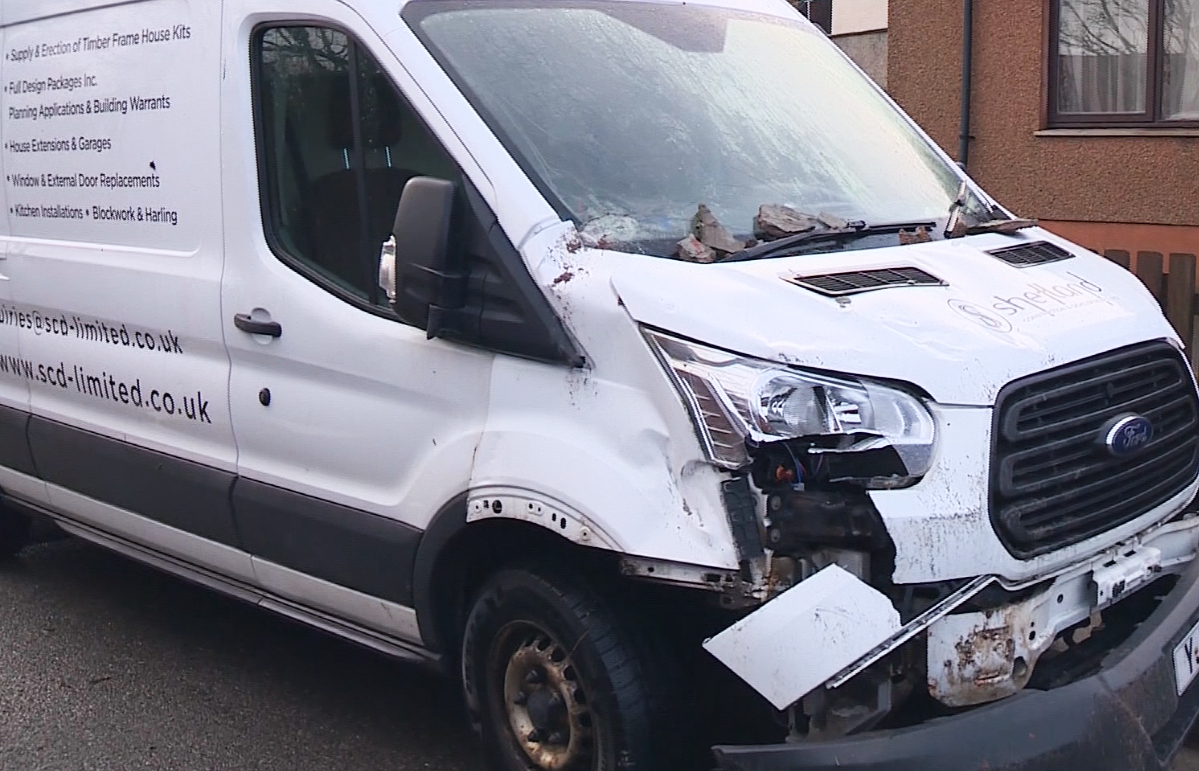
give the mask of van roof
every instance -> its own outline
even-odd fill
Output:
[[[144,0],[0,0],[0,27],[8,26],[90,10],[139,2]]]
[[[135,4],[149,0],[0,0],[0,27],[8,26],[96,9]],[[755,11],[776,15],[795,15],[785,0],[687,0],[692,3]],[[418,2],[422,0],[339,0],[342,4],[361,10],[372,9],[379,12],[385,8],[396,12],[408,2]],[[611,0],[615,2],[645,2],[682,4],[683,0]],[[215,3],[221,0],[208,0]]]

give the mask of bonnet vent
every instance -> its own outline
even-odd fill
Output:
[[[1039,241],[989,251],[988,253],[1015,267],[1026,267],[1069,259],[1075,255],[1049,242]]]
[[[790,282],[810,290],[827,296],[836,297],[899,286],[945,286],[946,283],[921,269],[913,267],[899,267],[808,276],[793,276],[785,279]]]

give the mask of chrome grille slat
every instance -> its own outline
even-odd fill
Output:
[[[1199,405],[1186,360],[1167,342],[1155,342],[1125,348],[1025,378],[1006,386],[997,398],[991,469],[990,502],[992,522],[1002,542],[1016,557],[1027,558],[1074,543],[1136,518],[1185,489],[1199,475]],[[1154,439],[1135,456],[1119,458],[1102,451],[1100,433],[1107,420],[1126,413],[1143,415],[1154,425]]]

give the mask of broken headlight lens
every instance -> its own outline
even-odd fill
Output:
[[[776,363],[749,358],[645,329],[645,336],[662,360],[690,408],[709,458],[720,466],[739,469],[749,461],[744,441],[764,442],[804,438],[813,440],[810,453],[850,453],[892,447],[902,460],[910,479],[925,475],[931,463],[936,426],[930,412],[916,396],[895,387],[851,376],[822,374],[787,367]]]

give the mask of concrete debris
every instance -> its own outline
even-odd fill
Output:
[[[967,229],[968,234],[979,232],[1012,233],[1020,230],[1038,226],[1038,221],[1031,219],[1016,218],[1012,219],[1006,219],[996,220],[980,223]]]
[[[964,217],[955,217],[951,222],[946,234],[949,238],[957,238],[969,235],[984,233],[1011,233],[1024,229],[1037,226],[1037,220],[1020,218],[991,220],[968,225]]]
[[[908,231],[900,230],[898,234],[900,245],[905,245],[929,242],[932,240],[930,233],[925,227],[921,226],[912,231]]]
[[[820,223],[833,230],[846,230],[849,226],[849,221],[830,213],[824,212],[820,212],[817,217]]]
[[[702,244],[719,253],[729,254],[740,251],[745,248],[745,244],[735,239],[729,231],[723,227],[705,204],[699,204],[697,212],[692,221],[692,233]]]
[[[796,234],[814,230],[820,223],[818,219],[783,205],[771,204],[762,204],[754,221],[754,234],[764,240],[773,240]]]
[[[690,235],[678,242],[677,254],[680,259],[688,262],[709,263],[716,261],[717,255],[715,251],[707,246],[693,235]]]

